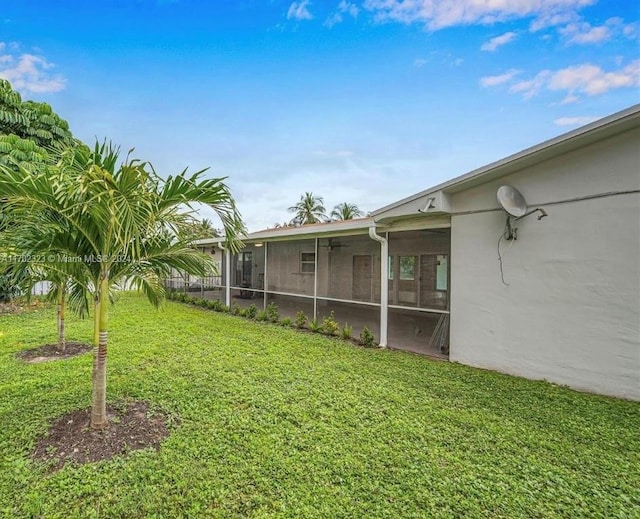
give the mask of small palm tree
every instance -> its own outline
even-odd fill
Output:
[[[293,206],[288,208],[288,211],[294,213],[292,221],[293,224],[302,225],[322,222],[327,220],[323,197],[314,196],[312,192],[307,192],[300,197],[300,201]]]
[[[356,204],[352,204],[347,202],[343,202],[335,206],[331,213],[331,219],[335,221],[342,220],[348,220],[360,217],[364,214],[363,213]]]
[[[225,228],[226,246],[233,252],[239,250],[244,227],[230,192],[222,179],[201,179],[203,171],[187,177],[186,170],[165,180],[157,176],[149,164],[128,159],[117,168],[119,150],[111,145],[97,143],[93,151],[86,148],[69,149],[53,170],[46,168],[32,173],[19,166],[10,168],[0,165],[0,198],[7,198],[10,208],[38,216],[38,223],[42,226],[41,253],[83,258],[74,270],[69,271],[72,281],[90,294],[94,304],[94,358],[91,427],[100,428],[107,426],[106,403],[106,368],[108,325],[108,305],[111,291],[123,280],[139,288],[155,306],[159,306],[165,295],[163,281],[174,268],[198,276],[205,276],[213,273],[214,265],[210,256],[197,251],[181,238],[190,220],[189,212],[183,207],[191,202],[207,204],[216,211]]]

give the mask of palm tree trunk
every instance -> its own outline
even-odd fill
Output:
[[[98,295],[94,300],[94,326],[93,345],[96,349],[99,343],[100,321],[100,300]]]
[[[65,333],[65,296],[62,285],[58,289],[57,306],[58,337],[57,349],[61,352],[64,352],[66,348]]]
[[[108,322],[108,274],[103,273],[100,285],[99,298],[99,338],[97,348],[94,348],[94,362],[93,385],[91,420],[91,427],[97,429],[105,428],[108,424],[106,409],[106,373]]]

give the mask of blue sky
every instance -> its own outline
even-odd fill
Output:
[[[250,231],[290,219],[288,210],[305,190],[324,197],[326,209],[346,200],[370,211],[639,102],[640,98],[640,14],[637,2],[629,0],[375,0],[356,1],[256,0],[210,2],[191,0],[30,1],[0,0],[0,77],[8,78],[25,99],[49,102],[60,116],[68,120],[75,136],[88,143],[105,137],[153,164],[161,175],[210,167],[210,176],[226,176]]]

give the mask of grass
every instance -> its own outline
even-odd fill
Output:
[[[0,517],[124,517],[128,518],[267,517],[441,517],[445,518],[640,517],[640,404],[575,392],[564,388],[397,352],[362,348],[334,339],[173,303],[158,312],[136,295],[125,294],[112,310],[108,372],[108,399],[114,403],[142,399],[180,419],[159,451],[144,450],[103,462],[49,472],[29,457],[37,438],[58,415],[90,404],[91,355],[32,366],[17,361],[14,353],[55,339],[54,308],[0,318]],[[69,340],[91,340],[91,322],[70,318],[67,324]]]

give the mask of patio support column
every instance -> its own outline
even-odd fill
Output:
[[[201,298],[204,298],[204,290],[205,280],[203,276],[201,279]],[[205,248],[203,245],[202,250],[203,255],[205,252]]]
[[[317,320],[317,295],[318,273],[318,239],[316,236],[315,241],[314,266],[314,281],[313,304],[313,318]]]
[[[263,287],[263,310],[266,310],[267,305],[268,301],[268,296],[267,292],[268,280],[267,278],[268,274],[268,242],[264,241],[264,264]]]
[[[230,288],[231,286],[230,282],[231,272],[231,251],[226,248],[224,249],[225,255],[225,305],[229,307],[231,306],[231,292]]]
[[[373,240],[378,241],[381,245],[381,274],[380,315],[380,339],[379,346],[383,348],[387,346],[388,327],[388,263],[389,258],[388,241],[386,238],[381,236],[376,233],[375,225],[372,225],[369,229],[369,235]]]

